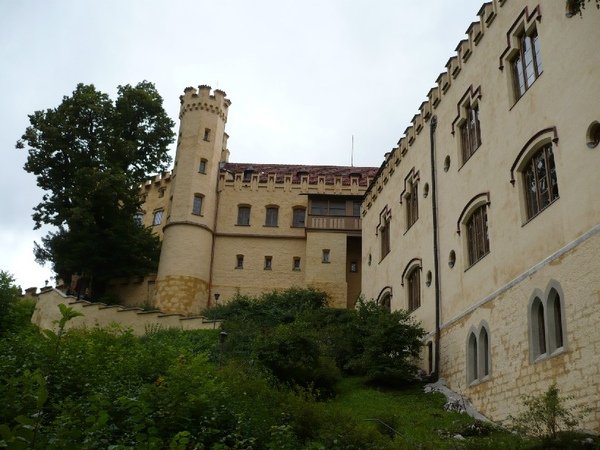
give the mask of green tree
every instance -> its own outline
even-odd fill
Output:
[[[14,278],[8,272],[0,270],[0,335],[5,333],[10,324],[11,313],[21,293],[19,288],[14,285]]]
[[[33,217],[36,229],[44,224],[57,227],[43,238],[41,246],[36,244],[35,256],[39,263],[51,262],[55,272],[66,281],[75,273],[83,275],[92,283],[96,294],[101,294],[108,280],[115,277],[145,274],[156,269],[159,253],[159,240],[151,231],[137,224],[134,218],[141,205],[139,186],[149,174],[165,170],[170,162],[167,150],[173,139],[173,122],[163,109],[162,99],[151,82],[144,81],[134,86],[128,85],[118,87],[117,101],[113,102],[108,95],[99,91],[92,85],[79,84],[71,96],[65,96],[57,108],[38,111],[29,116],[30,125],[17,143],[17,148],[26,148],[28,155],[24,170],[37,176],[37,184],[46,191],[41,201],[34,209]]]

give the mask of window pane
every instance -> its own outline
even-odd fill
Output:
[[[278,222],[278,208],[273,207],[269,207],[266,211],[266,218],[265,225],[268,226],[277,226]]]
[[[306,210],[299,208],[293,210],[293,222],[292,226],[295,227],[304,227],[305,225],[305,211]]]
[[[313,200],[311,203],[311,208],[310,213],[313,215],[327,215],[328,204],[327,200]]]
[[[334,216],[345,216],[346,214],[346,202],[344,201],[330,201],[329,204],[329,215]]]
[[[249,225],[250,217],[250,207],[240,206],[238,210],[238,225]]]
[[[194,196],[193,203],[193,207],[192,214],[196,215],[200,215],[201,214],[202,204],[202,197],[198,196]]]

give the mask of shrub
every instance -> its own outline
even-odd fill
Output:
[[[258,360],[273,373],[276,378],[285,383],[297,384],[303,387],[313,386],[323,394],[332,393],[335,384],[339,379],[339,372],[333,361],[321,354],[321,350],[312,332],[303,326],[285,325],[280,325],[271,332],[262,336],[255,344],[255,350]]]
[[[574,413],[571,409],[565,408],[564,403],[569,397],[561,397],[558,388],[554,382],[545,392],[537,396],[531,395],[525,395],[523,398],[523,405],[527,408],[515,417],[509,415],[509,420],[511,420],[513,428],[520,433],[537,437],[556,439],[559,431],[564,430],[572,430],[578,423],[582,415]]]
[[[13,311],[18,302],[21,293],[19,288],[14,285],[14,279],[12,275],[5,271],[0,271],[0,336],[4,334],[9,330],[14,328],[18,323],[14,321],[19,319],[19,315],[14,316]]]

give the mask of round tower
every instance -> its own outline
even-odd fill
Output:
[[[196,89],[188,86],[180,98],[180,125],[166,222],[163,231],[163,239],[156,285],[155,306],[164,311],[173,311],[189,313],[197,313],[208,306],[211,263],[217,205],[217,187],[220,161],[227,158],[225,126],[230,102],[223,91],[217,89],[211,94],[211,87],[203,85]]]

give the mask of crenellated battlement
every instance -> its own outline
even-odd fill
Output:
[[[187,111],[202,110],[217,114],[222,120],[226,121],[228,111],[231,101],[226,97],[226,93],[219,89],[215,89],[211,95],[211,87],[207,85],[200,85],[197,89],[193,87],[188,87],[184,89],[184,94],[180,96],[180,101],[181,105],[179,118],[181,119]]]
[[[435,84],[427,94],[427,100],[420,105],[419,112],[415,115],[399,140],[398,145],[389,152],[385,153],[383,162],[365,195],[367,208],[368,209],[377,196],[377,192],[381,190],[409,149],[415,142],[426,124],[437,110],[446,94],[450,91],[453,83],[460,75],[461,71],[465,67],[481,41],[486,31],[494,22],[507,0],[492,0],[484,3],[477,13],[479,20],[471,23],[465,32],[466,37],[459,42],[455,49],[456,54],[450,57],[445,65],[445,71],[441,72],[436,79]]]

